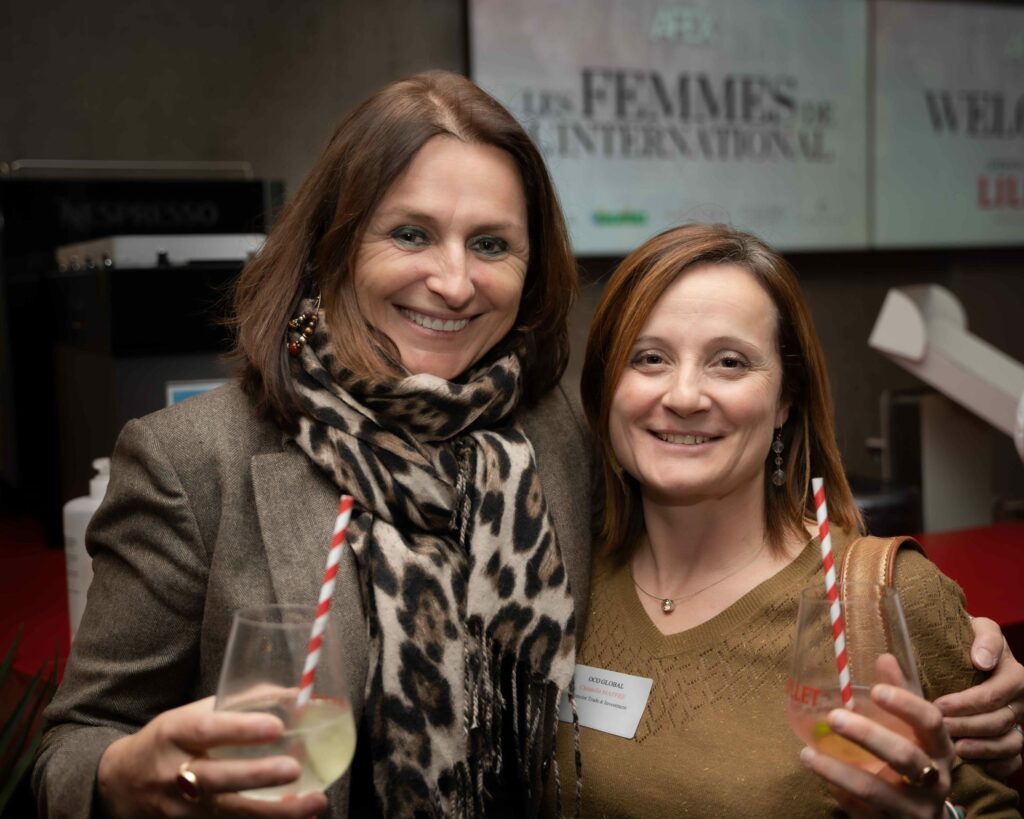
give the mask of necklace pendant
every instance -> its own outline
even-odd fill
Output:
[[[661,606],[662,610],[665,614],[669,614],[674,611],[675,605],[674,600],[666,598],[662,600]]]

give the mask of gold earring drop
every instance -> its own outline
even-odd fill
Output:
[[[290,356],[298,357],[309,338],[313,333],[318,321],[318,312],[320,305],[320,298],[318,294],[315,306],[310,313],[303,313],[288,322],[289,332],[297,334],[295,338],[287,341],[287,350]]]
[[[777,487],[781,487],[785,481],[785,473],[783,469],[783,464],[782,453],[784,447],[781,434],[781,429],[779,429],[771,446],[772,451],[774,454],[774,461],[775,469],[771,477],[772,483]]]

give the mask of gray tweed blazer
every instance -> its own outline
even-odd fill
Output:
[[[114,452],[109,489],[88,530],[87,542],[96,572],[61,687],[46,714],[46,732],[32,777],[42,817],[84,817],[98,814],[93,787],[99,760],[109,743],[136,730],[162,711],[214,693],[233,611],[260,603],[313,601],[317,596],[339,492],[275,426],[253,414],[250,401],[235,384],[126,424]],[[535,450],[544,491],[561,544],[575,599],[579,635],[586,606],[589,577],[591,485],[590,445],[579,410],[560,386],[520,418]],[[366,630],[352,552],[344,552],[331,609],[344,634],[350,693],[357,718],[361,712],[367,669]],[[348,777],[329,791],[332,817],[348,816]]]

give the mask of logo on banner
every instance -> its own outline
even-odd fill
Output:
[[[647,212],[626,209],[617,211],[609,211],[599,208],[593,212],[592,217],[595,224],[602,226],[629,225],[633,226],[646,224],[648,217]]]
[[[784,74],[685,72],[670,74],[654,70],[583,67],[574,90],[565,91],[522,89],[511,103],[528,131],[549,157],[573,159],[589,157],[629,159],[828,163],[834,158],[827,139],[835,126],[831,100],[802,98],[797,76]]]
[[[706,9],[687,6],[664,6],[656,11],[650,30],[650,40],[674,42],[690,46],[706,45],[712,42],[716,34],[716,20]]]

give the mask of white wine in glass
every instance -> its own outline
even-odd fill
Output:
[[[848,583],[841,604],[845,629],[846,649],[852,685],[854,711],[913,741],[915,736],[909,725],[876,705],[870,698],[870,690],[875,684],[884,683],[901,687],[921,696],[921,686],[898,594],[889,586],[866,583]],[[885,763],[860,746],[833,732],[825,719],[831,710],[843,707],[836,660],[829,602],[823,589],[807,589],[802,592],[798,613],[790,678],[787,682],[786,713],[791,727],[798,737],[817,751],[876,774],[885,767]]]
[[[219,746],[210,750],[209,755],[215,758],[258,758],[281,755],[290,756],[300,762],[300,777],[291,783],[241,792],[243,796],[256,799],[278,799],[285,796],[324,790],[348,770],[354,753],[356,735],[336,630],[329,620],[323,634],[312,696],[306,704],[298,703],[298,693],[316,607],[297,605],[267,605],[236,611],[221,671],[215,706],[217,710],[270,713],[281,719],[285,727],[284,733],[276,742],[241,746]]]

